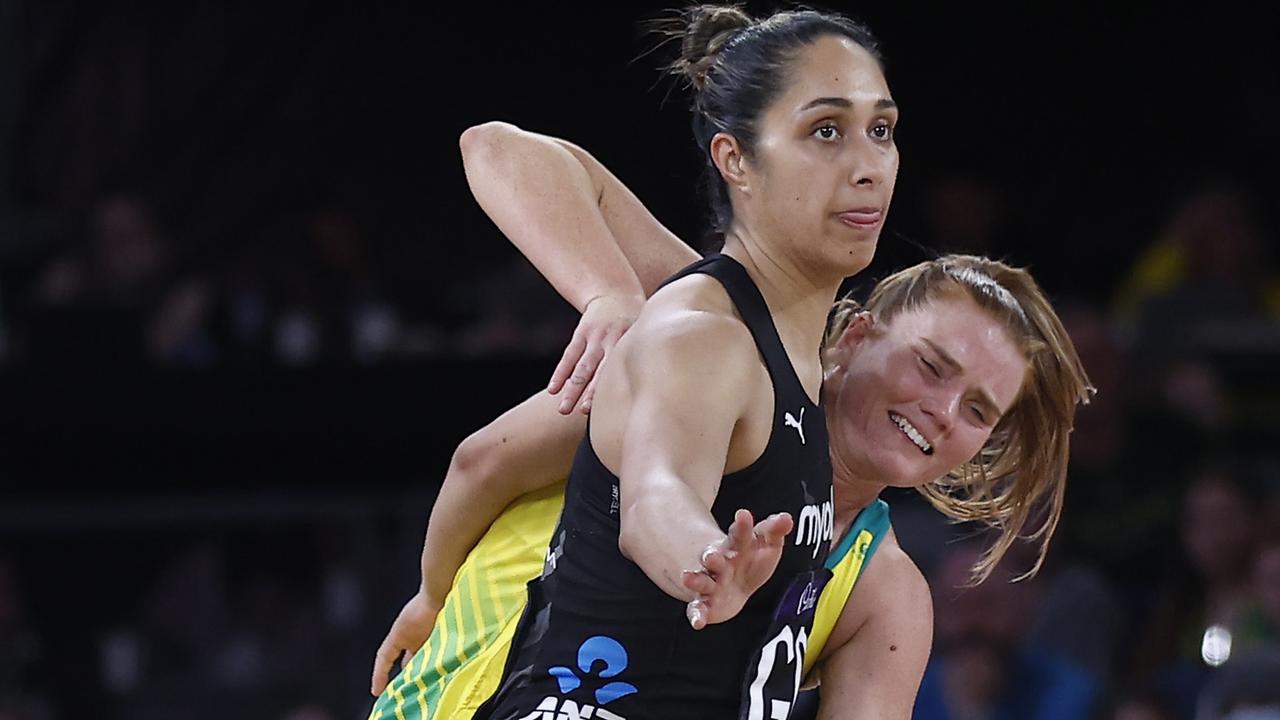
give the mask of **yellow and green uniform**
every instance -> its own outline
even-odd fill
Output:
[[[501,515],[468,556],[458,572],[428,640],[376,700],[369,720],[469,720],[477,708],[496,690],[527,598],[526,583],[542,572],[546,551],[564,503],[564,482],[522,496]],[[864,509],[825,563],[834,575],[820,595],[803,671],[808,674],[821,652],[859,575],[889,529],[888,505],[881,500]]]
[[[803,666],[803,674],[807,677],[820,657],[852,590],[862,571],[890,529],[889,505],[881,500],[877,500],[860,512],[855,521],[829,556],[825,565],[834,574],[823,589],[818,601],[813,628]]]

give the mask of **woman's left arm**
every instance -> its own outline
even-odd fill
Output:
[[[878,552],[846,604],[840,622],[845,621],[844,613],[866,613],[864,618],[848,640],[828,653],[821,666],[821,699],[817,720],[910,720],[916,696],[930,654],[933,625],[932,601],[927,583],[919,570],[900,547],[886,543]]]

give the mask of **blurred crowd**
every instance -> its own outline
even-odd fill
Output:
[[[44,3],[0,2],[0,386],[53,409],[36,420],[0,412],[42,465],[25,477],[12,436],[0,448],[0,477],[26,499],[0,494],[0,720],[100,719],[352,720],[366,717],[371,659],[395,613],[416,586],[423,525],[442,473],[417,445],[392,456],[409,478],[373,480],[369,463],[330,470],[353,495],[316,511],[317,479],[293,468],[292,489],[271,497],[227,497],[214,514],[196,494],[266,484],[263,470],[226,457],[234,444],[279,449],[297,416],[334,398],[306,369],[343,368],[342,381],[432,373],[439,359],[477,368],[427,390],[469,400],[498,373],[542,362],[549,370],[575,326],[575,314],[467,201],[453,138],[468,124],[501,116],[601,143],[665,220],[696,202],[677,166],[689,122],[673,100],[668,128],[652,111],[652,75],[623,36],[636,11],[475,8],[461,25],[432,5],[405,14],[390,4],[296,8],[150,2]],[[1027,264],[1053,297],[1099,394],[1077,417],[1064,515],[1041,574],[1013,583],[1033,559],[1015,551],[987,584],[968,588],[966,571],[985,539],[976,529],[949,525],[912,493],[889,495],[897,537],[929,577],[935,604],[934,649],[915,715],[923,720],[1280,720],[1280,282],[1274,185],[1277,119],[1274,26],[1234,7],[1181,13],[1166,5],[1109,13],[1101,23],[1096,8],[1008,15],[1006,7],[959,6],[952,22],[916,23],[910,5],[881,4],[886,26],[912,29],[886,36],[904,106],[913,105],[912,172],[904,172],[876,261],[880,268],[943,252],[979,253]],[[197,447],[175,443],[171,465],[146,454],[158,440],[119,420],[139,389],[160,392],[243,371],[323,399],[252,419],[240,406],[201,425],[182,397],[144,427],[188,425]],[[173,491],[159,500],[113,503],[111,469],[137,450],[136,470]],[[420,446],[475,428],[422,414],[404,435]],[[1184,109],[1190,87],[1228,107],[1219,121]],[[58,496],[60,473],[82,475],[96,488],[90,500]],[[90,409],[78,392],[116,386],[123,374],[144,379]],[[332,434],[331,443],[383,451],[400,440]],[[1189,59],[1168,71],[1168,38],[1196,38]],[[191,478],[197,467],[245,474],[211,488]],[[179,500],[198,508],[175,520]]]
[[[182,369],[372,365],[441,355],[468,356],[501,353],[550,353],[572,329],[577,317],[521,257],[506,255],[463,282],[455,275],[408,282],[398,279],[394,259],[378,257],[377,247],[353,210],[324,204],[277,218],[269,238],[211,257],[174,238],[154,200],[134,187],[105,192],[89,206],[83,226],[69,229],[65,238],[22,258],[30,272],[8,274],[0,291],[0,364],[38,369],[70,365]]]
[[[931,580],[936,618],[934,649],[916,707],[921,720],[1259,720],[1280,718],[1280,408],[1274,369],[1280,356],[1280,276],[1270,252],[1275,243],[1246,191],[1222,181],[1183,195],[1107,297],[1059,292],[1058,307],[1099,393],[1076,421],[1066,510],[1044,569],[1035,578],[1011,583],[1034,559],[1014,551],[988,583],[969,588],[967,570],[983,547],[981,532],[949,525],[909,493],[890,496],[898,536]],[[73,578],[44,591],[39,584],[62,574],[7,546],[0,553],[0,720],[45,720],[88,713],[95,717],[218,717],[332,720],[362,717],[372,653],[399,605],[416,586],[416,556],[430,498],[414,495],[411,501],[322,523],[230,522],[199,532],[173,530],[147,549],[110,594],[118,598],[109,607],[83,608]],[[128,189],[104,194],[92,205],[81,233],[32,261],[29,279],[0,292],[0,368],[16,371],[85,364],[163,368],[285,367],[411,362],[424,356],[556,355],[574,327],[573,314],[515,253],[470,279],[450,307],[425,317],[405,303],[414,288],[395,285],[354,212],[325,206],[287,220],[280,238],[217,265],[181,256],[160,213],[143,193]],[[1000,188],[976,177],[956,173],[932,184],[923,204],[924,243],[934,250],[1007,255],[1015,242]],[[133,537],[93,540],[103,564],[134,556]]]

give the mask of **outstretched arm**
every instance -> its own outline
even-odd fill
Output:
[[[747,511],[740,511],[727,537],[710,512],[727,468],[751,455],[752,440],[741,438],[736,456],[731,455],[731,442],[757,397],[746,389],[756,386],[763,372],[750,333],[737,319],[716,313],[680,308],[680,300],[660,299],[652,300],[602,372],[609,380],[592,425],[592,444],[608,466],[615,467],[619,478],[619,550],[667,594],[691,604],[688,617],[695,629],[734,617],[754,591],[771,576],[781,555],[784,537],[792,528],[792,518],[783,512],[756,522]],[[712,596],[696,581],[702,568],[717,575]],[[750,541],[754,533],[764,542]]]
[[[550,380],[549,391],[554,394],[567,387],[559,411],[568,413],[582,397],[582,411],[589,410],[592,391],[587,387],[604,355],[634,320],[645,297],[653,292],[663,280],[699,256],[656,220],[629,189],[587,152],[567,141],[526,131],[506,123],[490,122],[467,129],[460,139],[464,167],[474,196],[486,213],[559,292],[585,315]]]

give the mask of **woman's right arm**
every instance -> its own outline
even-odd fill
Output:
[[[577,414],[561,415],[553,409],[557,399],[545,393],[537,393],[465,439],[456,449],[429,518],[421,560],[422,581],[418,592],[405,605],[376,653],[370,691],[377,696],[385,688],[391,667],[403,652],[414,653],[426,641],[457,573],[468,554],[512,499],[567,477],[577,445],[586,430],[586,417]]]
[[[575,450],[586,430],[586,418],[574,416],[564,417],[552,411],[552,400],[542,393],[536,393],[465,439],[454,452],[448,472],[432,508],[424,541],[421,590],[431,598],[442,602],[466,556],[506,506],[523,494],[546,487],[568,476]]]
[[[554,394],[566,389],[559,410],[564,414],[578,405],[583,412],[589,410],[593,387],[589,384],[602,358],[637,316],[641,303],[670,275],[699,257],[692,249],[659,223],[628,188],[586,151],[566,141],[525,131],[507,123],[490,122],[467,129],[459,140],[468,181],[477,202],[522,253],[583,316],[553,375],[548,390]]]
[[[698,254],[661,224],[626,186],[585,150],[565,140],[529,132],[507,123],[490,122],[468,128],[459,140],[467,179],[476,200],[499,228],[569,302],[582,312],[593,297],[624,292],[646,298],[670,275],[699,258]]]

